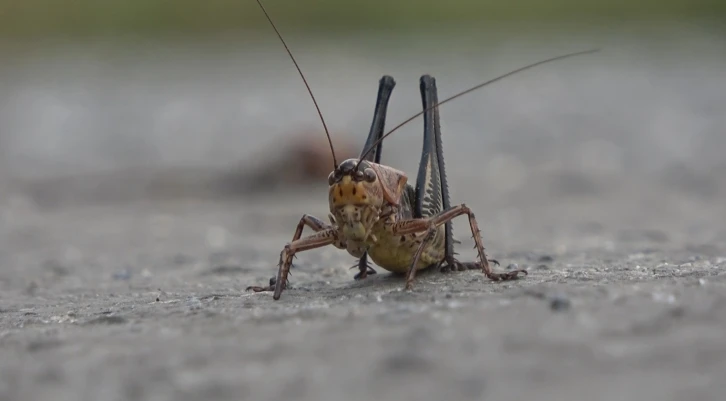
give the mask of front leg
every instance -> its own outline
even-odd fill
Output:
[[[494,281],[506,280],[510,280],[518,278],[519,273],[528,274],[526,270],[521,269],[503,273],[499,273],[493,272],[490,266],[481,240],[480,233],[474,214],[465,204],[461,204],[450,209],[442,212],[429,219],[415,219],[399,222],[394,227],[394,233],[402,235],[421,232],[425,231],[426,233],[414,256],[411,266],[408,271],[406,281],[406,289],[410,291],[415,274],[415,268],[426,245],[434,236],[437,228],[441,225],[452,220],[454,218],[464,214],[468,215],[470,225],[477,249],[482,271],[488,278]]]
[[[294,235],[292,241],[299,239],[305,226],[310,227],[313,231],[318,232],[327,229],[332,228],[332,226],[312,215],[304,214],[300,220],[298,224]]]
[[[298,251],[302,251],[333,244],[337,247],[342,246],[338,240],[337,229],[312,216],[306,214],[301,218],[291,242],[287,244],[280,256],[279,269],[277,277],[272,277],[267,287],[257,286],[252,286],[245,288],[254,292],[271,291],[275,291],[274,299],[279,299],[282,290],[287,287],[288,283],[287,278],[294,254]],[[299,239],[305,226],[312,228],[316,233],[303,239]],[[285,279],[280,283],[281,275]]]
[[[306,226],[310,228],[315,232],[317,232],[328,229],[332,228],[331,225],[326,223],[320,219],[312,215],[304,214],[297,225],[296,230],[293,236],[292,240],[293,242],[301,238],[304,227]],[[276,277],[274,276],[270,278],[268,287],[260,287],[256,286],[252,287],[248,287],[247,290],[251,289],[255,289],[256,291],[265,289],[271,290],[274,288],[276,281]]]

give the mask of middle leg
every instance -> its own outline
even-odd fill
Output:
[[[527,275],[527,270],[520,269],[504,273],[498,273],[493,271],[490,267],[480,235],[480,231],[474,215],[471,211],[465,204],[461,204],[450,209],[442,212],[431,218],[425,219],[414,219],[400,222],[394,228],[394,233],[402,235],[425,231],[426,233],[414,256],[406,278],[406,289],[411,289],[417,265],[424,249],[434,236],[437,228],[441,225],[461,215],[466,214],[469,220],[470,226],[480,261],[477,265],[481,268],[483,273],[492,281],[500,281],[516,279],[520,273]]]

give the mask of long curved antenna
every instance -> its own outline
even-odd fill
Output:
[[[375,142],[363,153],[361,155],[356,166],[356,169],[366,155],[388,136],[406,124],[429,110],[437,107],[449,101],[487,85],[495,82],[504,78],[545,63],[551,62],[557,60],[590,53],[598,52],[601,49],[590,49],[592,50],[581,51],[558,56],[537,62],[520,68],[500,76],[477,85],[471,88],[443,100],[434,105],[427,108],[407,119],[389,131]]]
[[[325,131],[330,147],[334,164],[334,170],[338,167],[337,159],[335,153],[331,137],[320,109],[309,85],[305,77],[292,54],[282,36],[264,7],[260,0],[256,0],[263,12],[275,31],[293,62],[307,89],[318,113]]]

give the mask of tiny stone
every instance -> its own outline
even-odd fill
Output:
[[[509,264],[507,267],[508,270],[517,270],[519,267],[520,266],[516,263],[511,263],[513,264]]]
[[[186,303],[188,308],[192,310],[202,309],[203,305],[200,299],[194,296],[190,296],[189,298],[188,296]]]
[[[452,298],[452,294],[451,293],[447,293],[445,296],[445,298],[450,299]]]
[[[546,263],[553,262],[554,258],[552,256],[548,255],[544,255],[540,257],[538,261],[544,263]]]
[[[555,296],[550,302],[550,308],[555,311],[560,311],[569,309],[570,305],[570,303],[569,299],[559,296]]]
[[[537,269],[542,270],[549,270],[549,266],[548,266],[544,264],[541,264],[537,266]]]

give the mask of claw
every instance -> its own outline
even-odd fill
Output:
[[[245,291],[249,291],[251,290],[254,292],[270,292],[275,290],[276,278],[274,276],[270,278],[269,282],[269,286],[265,287],[257,286],[250,286],[245,289]],[[286,289],[291,288],[289,279],[283,287],[283,289]]]
[[[495,281],[503,281],[514,280],[519,278],[518,275],[519,273],[523,273],[524,275],[528,275],[528,271],[522,269],[504,273],[493,273],[487,277]]]
[[[254,286],[250,286],[245,289],[245,291],[249,291],[251,290],[255,292],[274,291],[274,287],[264,287]]]
[[[364,279],[369,275],[374,275],[378,273],[372,268],[373,267],[367,266],[367,270],[365,272],[361,272],[357,273],[354,277],[354,280],[360,280]]]
[[[352,266],[351,269],[358,267],[361,270],[354,276],[354,280],[360,280],[365,279],[369,275],[373,275],[377,273],[371,266],[367,259],[368,258],[360,258],[358,263]],[[363,262],[365,262],[365,270],[363,270]]]

